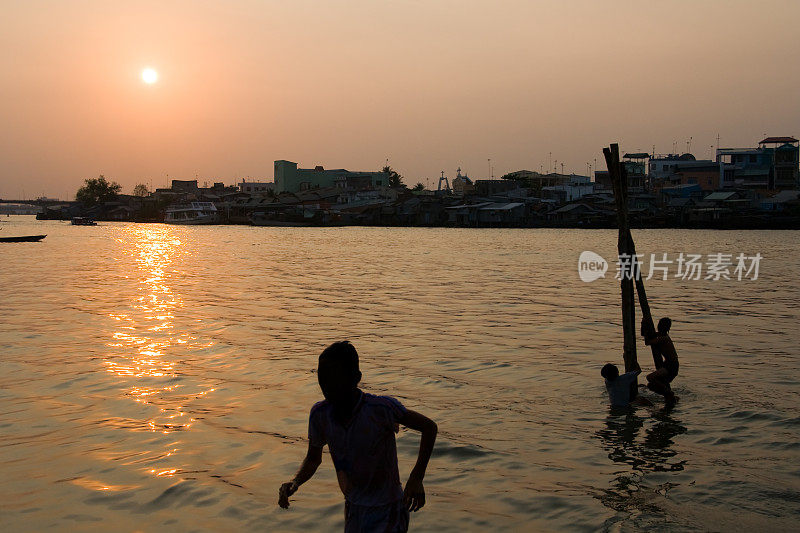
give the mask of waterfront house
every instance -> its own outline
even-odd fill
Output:
[[[106,214],[105,218],[109,220],[116,221],[127,221],[132,219],[135,212],[132,208],[125,205],[116,205],[106,210]]]
[[[720,187],[734,187],[738,188],[778,190],[783,189],[797,189],[800,185],[798,174],[798,163],[800,155],[799,141],[792,137],[768,137],[759,142],[757,148],[723,148],[717,150],[717,161],[722,164]]]
[[[663,215],[663,211],[660,208],[657,196],[649,193],[634,193],[628,199],[628,212],[632,220],[636,222],[644,222],[649,223]]]
[[[418,196],[406,201],[419,200],[418,204],[409,203],[411,204],[404,203],[398,215],[403,220],[408,216],[414,225],[421,225],[425,226],[438,225],[445,223],[448,219],[448,213],[445,205],[439,198],[428,196]]]
[[[474,193],[480,196],[490,196],[496,194],[501,194],[520,188],[520,184],[513,180],[509,179],[477,179],[474,183],[475,186]]]
[[[683,184],[666,187],[660,189],[659,194],[662,205],[668,204],[672,199],[681,198],[694,198],[696,201],[702,199],[704,192],[700,185],[695,183],[696,184]]]
[[[799,167],[800,163],[800,141],[792,137],[768,137],[759,142],[759,148],[772,155],[773,177],[773,189],[794,189],[800,187]]]
[[[723,190],[714,192],[702,198],[690,212],[690,218],[692,222],[713,222],[730,221],[737,217],[739,217],[753,206],[753,197],[737,191],[727,191]]]
[[[720,163],[709,161],[694,161],[680,166],[675,174],[678,176],[681,185],[687,185],[698,184],[703,191],[714,191],[720,188],[720,177],[721,173],[720,168]]]
[[[540,197],[542,198],[555,200],[560,203],[563,203],[575,201],[594,192],[594,185],[588,176],[584,176],[572,174],[565,180],[561,183],[542,187]]]
[[[693,198],[689,197],[677,197],[675,198],[671,198],[665,206],[665,210],[668,217],[678,224],[685,224],[690,220],[691,212],[697,205],[697,201]]]
[[[648,153],[626,153],[622,159],[622,164],[626,172],[628,184],[628,191],[632,193],[643,192],[646,188],[646,165],[645,161],[650,157]]]
[[[478,225],[478,213],[479,209],[493,204],[493,202],[487,202],[489,201],[472,204],[462,204],[446,207],[445,210],[448,215],[447,221],[449,224],[461,227],[474,227]]]
[[[238,186],[239,190],[243,193],[251,195],[269,195],[274,194],[275,184],[274,182],[250,182],[243,180]]]
[[[797,209],[800,205],[800,190],[783,190],[771,197],[759,200],[759,209],[766,211],[776,211],[780,212],[785,211],[788,209]]]
[[[525,224],[526,220],[526,211],[525,204],[521,202],[510,202],[506,203],[491,203],[477,209],[477,222],[479,226],[486,227],[502,227],[521,226]]]
[[[571,203],[556,209],[548,213],[548,220],[553,223],[560,225],[577,225],[588,224],[596,220],[601,213],[599,210],[585,203]]]
[[[689,169],[696,168],[701,168],[706,166],[715,164],[715,162],[710,160],[697,160],[693,154],[689,153],[677,154],[656,155],[650,158],[648,166],[648,178],[651,189],[658,191],[663,188],[691,182],[687,181],[682,181],[682,172]],[[717,163],[717,172],[719,172],[719,167]]]
[[[322,189],[305,190],[294,193],[299,204],[306,208],[323,209],[329,209],[332,205],[336,204],[342,190],[333,187],[329,187]]]

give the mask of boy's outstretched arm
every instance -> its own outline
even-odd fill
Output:
[[[422,433],[418,458],[404,489],[404,503],[410,511],[416,511],[425,505],[425,495],[422,481],[424,477],[428,462],[432,453],[438,429],[436,422],[417,412],[408,410],[398,422],[411,429],[416,430]]]
[[[289,507],[289,497],[295,493],[302,484],[310,479],[314,474],[322,461],[322,447],[317,447],[309,443],[307,453],[298,472],[292,480],[281,485],[279,492],[279,506],[285,509]]]

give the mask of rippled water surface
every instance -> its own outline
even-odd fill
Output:
[[[392,395],[439,422],[440,433],[426,479],[428,506],[412,517],[412,528],[426,531],[541,530],[754,530],[794,528],[800,515],[800,427],[797,348],[800,232],[635,231],[639,252],[762,253],[758,280],[714,281],[651,280],[646,284],[655,315],[673,317],[672,335],[681,358],[677,407],[664,411],[662,402],[621,415],[610,412],[598,369],[607,361],[621,363],[619,285],[610,277],[586,284],[577,279],[577,257],[583,249],[614,257],[617,234],[603,230],[470,230],[456,229],[185,227],[105,223],[90,228],[13,216],[2,220],[2,235],[48,233],[42,243],[0,244],[0,527],[3,531],[108,530],[330,531],[342,528],[343,505],[327,450],[318,474],[297,493],[288,512],[276,507],[278,484],[291,478],[305,453],[308,409],[321,397],[314,373],[318,352],[333,340],[350,339],[360,351],[365,390]],[[401,477],[407,476],[415,459],[418,434],[402,430],[397,439]],[[647,371],[653,360],[640,342],[640,360]]]

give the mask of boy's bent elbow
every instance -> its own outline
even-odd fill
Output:
[[[438,426],[433,420],[429,420],[430,424],[429,422],[427,429],[426,427],[426,432],[435,437],[438,433]]]

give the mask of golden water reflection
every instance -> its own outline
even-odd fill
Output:
[[[213,343],[202,344],[193,336],[175,329],[175,318],[185,306],[183,300],[175,288],[177,279],[182,273],[175,263],[176,259],[187,253],[186,246],[179,238],[180,228],[158,225],[128,227],[117,241],[131,261],[130,279],[136,280],[138,296],[132,297],[129,313],[109,313],[109,317],[118,323],[107,345],[108,351],[103,363],[107,371],[125,381],[124,395],[135,403],[152,409],[149,417],[112,419],[117,426],[132,430],[168,433],[188,430],[195,420],[185,409],[186,402],[213,392],[214,388],[192,391],[182,391],[183,384],[176,383],[181,377],[177,367],[188,350],[211,347]],[[167,450],[145,452],[151,461],[172,460],[180,447],[173,446]],[[144,468],[148,474],[158,477],[172,477],[182,471],[178,468],[163,465],[156,468]]]

